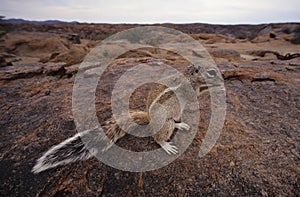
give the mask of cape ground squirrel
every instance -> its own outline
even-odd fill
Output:
[[[165,109],[165,121],[162,125],[159,130],[152,135],[153,139],[165,150],[167,154],[176,154],[178,151],[177,147],[168,141],[175,129],[182,130],[189,130],[191,126],[181,121],[181,117],[185,102],[180,101],[177,97],[178,95],[182,94],[183,98],[187,98],[185,94],[190,94],[185,91],[188,84],[182,83],[177,79],[181,78],[177,76],[168,78],[174,82],[172,87],[160,84],[157,84],[149,93],[146,107],[146,111],[136,111],[130,110],[131,119],[129,122],[128,118],[122,118],[118,121],[119,126],[113,118],[108,119],[102,126],[103,131],[110,140],[105,145],[101,151],[103,152],[107,150],[119,139],[126,134],[127,129],[131,129],[135,126],[131,122],[135,122],[135,125],[149,125],[152,117],[157,121],[161,120],[160,112],[157,112],[157,103]],[[74,136],[49,149],[42,157],[38,159],[36,165],[33,167],[32,172],[37,173],[57,166],[88,159],[94,155],[93,151],[97,153],[99,148],[93,149],[87,147],[89,142],[83,143],[82,138],[94,132],[95,137],[90,139],[91,141],[104,141],[99,130],[91,129],[78,133]],[[215,69],[203,70],[193,65],[189,66],[184,74],[187,79],[189,84],[196,90],[197,96],[208,90],[207,87],[217,85],[213,82],[220,80],[220,74]],[[211,79],[211,82],[207,83],[207,79]]]

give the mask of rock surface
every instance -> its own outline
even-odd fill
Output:
[[[261,59],[250,61],[232,57],[227,53],[214,55],[216,62],[224,77],[227,95],[227,110],[226,119],[222,133],[213,149],[203,159],[197,156],[210,119],[210,95],[204,95],[199,104],[201,108],[200,123],[196,137],[186,152],[171,164],[158,170],[140,173],[124,172],[105,165],[94,158],[86,161],[71,164],[46,171],[36,175],[30,172],[36,160],[51,147],[76,134],[76,128],[72,111],[72,90],[78,65],[74,64],[33,62],[28,64],[15,64],[11,66],[0,67],[0,129],[0,196],[208,196],[297,196],[300,192],[300,99],[300,57],[291,60]],[[179,69],[184,69],[185,61],[171,53],[155,54],[148,52],[128,53],[131,58],[122,57],[111,65],[98,84],[95,103],[99,121],[102,122],[111,116],[110,96],[114,83],[123,72],[131,66],[147,61],[147,58],[164,56],[169,64]],[[134,143],[136,139],[129,135],[117,143],[121,147],[132,148],[138,151],[147,146],[159,148],[150,137]],[[133,94],[132,106],[143,110],[148,89],[145,85]],[[239,45],[231,50],[237,51],[234,55],[254,50],[248,42],[248,47],[238,48],[245,45]],[[223,43],[212,46],[208,45],[207,48],[227,49]],[[277,50],[288,53],[289,46]],[[146,58],[132,58],[146,55]],[[226,47],[232,48],[232,43]]]

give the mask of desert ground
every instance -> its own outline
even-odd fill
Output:
[[[31,170],[36,160],[51,147],[76,134],[76,128],[72,111],[72,90],[76,74],[80,64],[88,53],[104,39],[120,31],[139,26],[132,24],[18,24],[0,23],[0,150],[0,196],[7,196],[265,196],[298,196],[300,192],[300,66],[300,23],[269,24],[259,25],[157,24],[162,26],[176,29],[189,35],[204,46],[216,63],[223,76],[226,89],[227,108],[224,126],[218,141],[210,152],[203,158],[196,157],[210,120],[210,95],[205,95],[199,104],[201,110],[198,131],[193,142],[185,152],[171,164],[157,170],[137,173],[118,170],[104,164],[95,158],[62,166],[34,175]],[[128,52],[117,59],[104,74],[97,87],[95,104],[99,122],[105,121],[112,115],[110,102],[110,98],[113,85],[123,72],[131,66],[153,59],[163,59],[176,68],[183,69],[187,65],[186,61],[177,55],[167,51],[158,54],[156,50],[142,49]],[[143,150],[148,146],[155,149],[159,146],[150,138],[137,139],[132,136],[125,136],[116,145],[137,151]],[[133,95],[130,105],[134,108],[143,110],[149,89],[141,86]]]

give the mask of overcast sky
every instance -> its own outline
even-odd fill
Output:
[[[97,0],[88,0],[84,1],[74,0],[53,0],[49,1],[31,0],[0,0],[0,15],[10,18],[20,18],[32,20],[44,20],[55,19],[67,21],[92,22],[103,23],[162,23],[166,22],[179,23],[191,23],[195,22],[221,24],[236,24],[247,23],[251,24],[277,22],[300,22],[300,0],[228,0],[224,1],[218,0]]]

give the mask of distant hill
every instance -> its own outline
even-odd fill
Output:
[[[4,19],[1,21],[5,23],[18,24],[78,24],[80,23],[76,21],[68,22],[58,20],[54,20],[38,21],[26,20],[22,19],[18,19],[12,18],[14,19]]]
[[[94,40],[103,39],[115,33],[131,28],[148,25],[151,26],[162,26],[178,30],[188,34],[197,34],[201,33],[210,34],[221,34],[231,38],[246,39],[251,40],[261,35],[266,35],[272,33],[272,35],[290,34],[290,36],[295,37],[297,44],[300,31],[300,23],[298,22],[279,23],[259,24],[246,24],[232,25],[216,24],[196,23],[176,24],[168,23],[146,24],[135,24],[125,23],[119,24],[97,23],[82,23],[76,21],[68,22],[57,20],[36,21],[21,19],[10,19],[0,18],[0,31],[7,33],[13,31],[42,32],[78,34],[82,38]]]

